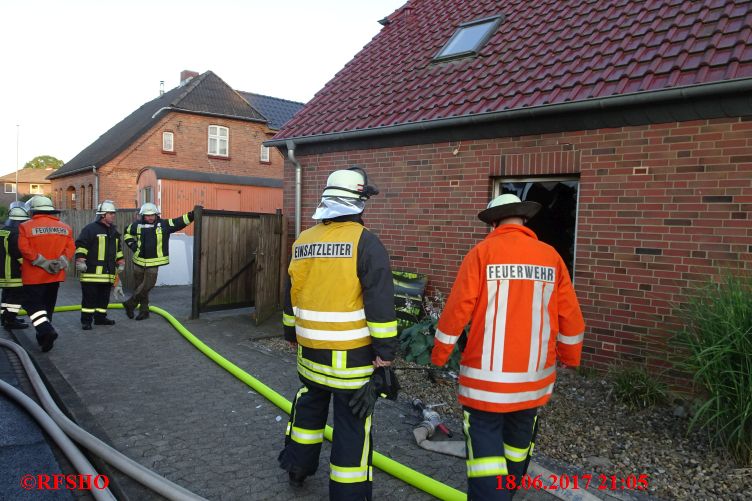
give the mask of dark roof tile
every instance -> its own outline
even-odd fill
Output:
[[[283,124],[273,121],[285,116],[289,119],[295,113],[288,110],[301,108],[303,104],[265,96],[252,95],[259,98],[259,108],[247,101],[246,96],[251,94],[236,92],[213,72],[208,71],[190,80],[185,85],[174,88],[155,99],[146,103],[114,126],[51,175],[50,179],[62,177],[100,166],[109,161],[126,148],[161,119],[160,111],[167,109],[192,113],[201,113],[231,117],[237,119],[269,123],[271,128],[277,129]],[[279,105],[287,114],[271,108],[278,102],[284,103]]]
[[[551,0],[505,2],[490,0],[412,0],[389,16],[390,22],[276,135],[275,139],[317,135],[431,120],[441,117],[461,116],[633,93],[752,77],[752,2],[656,0],[642,2],[586,0],[578,3]],[[476,57],[435,63],[431,60],[461,23],[500,14],[506,17]]]
[[[278,130],[300,110],[305,105],[302,103],[268,96],[242,91],[238,91],[241,96],[254,108],[259,111],[262,115],[268,119],[270,128]]]

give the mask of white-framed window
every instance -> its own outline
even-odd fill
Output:
[[[150,186],[146,186],[148,187],[144,187],[141,191],[141,203],[151,203],[153,202],[152,195],[152,187]]]
[[[14,183],[4,183],[5,186],[4,191],[6,193],[16,193],[16,184]]]
[[[226,127],[215,125],[210,125],[208,129],[208,155],[225,156],[229,156],[229,129]]]
[[[173,152],[174,150],[174,136],[173,132],[169,132],[165,131],[162,135],[162,151]]]
[[[32,194],[43,194],[42,184],[30,184],[29,193]]]
[[[270,162],[270,149],[267,147],[261,144],[260,149],[260,161],[263,162]]]

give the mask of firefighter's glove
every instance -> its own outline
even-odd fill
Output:
[[[56,260],[49,260],[40,254],[36,258],[32,263],[33,265],[41,268],[50,274],[56,274],[59,270],[60,263]]]
[[[67,269],[69,264],[68,260],[65,255],[61,255],[58,259],[59,264],[60,262],[60,268],[61,270],[65,270]]]
[[[87,268],[87,265],[85,259],[77,259],[75,265],[77,271],[80,272],[86,272]]]
[[[349,405],[354,415],[363,419],[372,414],[377,400],[379,396],[393,400],[396,400],[400,387],[395,374],[390,367],[379,367],[373,373],[369,381],[358,390],[350,399]]]
[[[114,294],[114,298],[117,300],[121,300],[125,299],[125,295],[123,289],[122,282],[117,283],[119,284],[114,285],[113,290]]]
[[[131,240],[126,240],[126,244],[130,249],[131,251],[135,252],[137,249],[137,244],[135,240],[133,239],[129,239]]]

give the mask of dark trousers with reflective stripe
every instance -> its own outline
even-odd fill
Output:
[[[512,480],[519,485],[526,470],[533,447],[534,431],[536,424],[537,408],[504,413],[487,412],[464,407],[464,429],[467,447],[468,477],[468,500],[482,501],[487,500],[511,500],[516,491],[505,488]],[[505,465],[506,474],[493,468],[500,464]],[[489,469],[484,473],[485,468]]]
[[[332,449],[330,458],[331,470],[329,488],[329,499],[335,501],[360,501],[372,499],[372,458],[371,417],[361,419],[353,415],[348,404],[354,392],[328,391],[311,385],[302,387],[294,400],[287,433],[285,439],[285,447],[279,455],[280,466],[287,471],[313,476],[318,467],[322,441],[310,439],[321,429],[322,433],[326,424],[331,396],[333,396],[334,428]]]
[[[140,304],[139,310],[148,312],[149,302],[149,292],[155,287],[157,279],[159,267],[145,267],[134,265],[133,270],[134,270],[135,288],[132,296],[125,302],[134,307]]]
[[[31,322],[35,326],[37,340],[41,344],[43,339],[55,331],[51,324],[52,317],[56,303],[59,286],[59,282],[54,282],[50,283],[25,285],[25,299],[24,308],[27,312]]]
[[[3,325],[15,323],[18,313],[18,309],[20,309],[24,303],[25,293],[25,287],[7,287],[2,289],[2,304],[0,316],[1,316]]]
[[[109,303],[110,293],[112,285],[108,282],[104,283],[94,282],[81,282],[82,293],[81,312],[81,320],[82,324],[91,323],[93,319],[102,319],[106,317],[107,311],[107,307]]]

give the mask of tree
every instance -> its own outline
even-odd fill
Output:
[[[49,168],[56,169],[63,165],[64,162],[52,156],[46,155],[42,155],[34,158],[28,162],[24,165],[24,169],[30,168],[33,169],[45,169]]]

